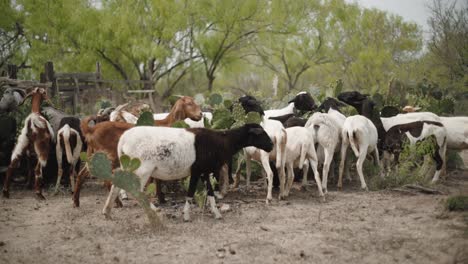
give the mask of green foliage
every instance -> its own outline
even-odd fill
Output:
[[[172,127],[177,128],[189,128],[189,125],[182,120],[181,120],[174,122],[172,125]]]
[[[208,103],[209,104],[213,106],[214,106],[218,105],[222,103],[223,99],[221,95],[217,93],[212,93],[214,94],[211,94],[209,98]]]
[[[140,167],[141,163],[141,161],[137,158],[130,158],[127,154],[126,156],[125,154],[120,157],[120,163],[124,170],[126,171],[133,172]]]
[[[135,197],[143,208],[153,228],[158,229],[162,228],[162,223],[159,217],[151,207],[149,197],[144,193],[140,191],[141,187],[140,181],[137,176],[133,172],[140,166],[140,162],[137,158],[132,159],[125,155],[122,156],[120,161],[124,170],[116,169],[112,174],[112,169],[111,162],[109,161],[104,153],[95,153],[88,162],[90,173],[95,176],[101,179],[111,181],[116,186],[127,191]]]
[[[104,180],[112,180],[112,167],[111,163],[104,153],[97,153],[92,156],[90,161],[89,162],[89,169],[91,174]]]
[[[447,169],[450,170],[463,169],[464,167],[464,163],[463,159],[460,154],[460,152],[456,150],[448,149],[447,152],[447,160],[446,158],[447,165]]]
[[[144,111],[140,116],[137,121],[136,126],[154,126],[154,120],[153,115],[152,113],[148,111]]]
[[[436,142],[434,137],[430,137],[425,140],[418,142],[414,145],[410,145],[408,139],[404,142],[402,151],[399,159],[400,163],[396,166],[392,167],[389,175],[382,179],[377,173],[371,174],[365,174],[374,176],[369,179],[369,187],[371,190],[375,190],[399,187],[408,184],[429,185],[429,179],[432,175],[434,163],[431,156],[436,150]]]
[[[194,195],[194,199],[199,208],[203,208],[206,202],[207,194],[206,185],[202,182],[201,178],[197,183],[197,185],[196,190]],[[190,177],[188,177],[183,180],[181,184],[183,188],[187,193],[189,188],[190,182]],[[210,175],[209,179],[212,186],[214,188],[218,183],[214,177]]]
[[[446,201],[446,206],[447,210],[452,211],[468,211],[468,196],[462,195],[456,195],[458,196],[453,196],[449,197]]]
[[[112,106],[111,102],[107,99],[105,98],[101,98],[100,100],[96,102],[96,107],[95,105],[96,110],[103,109],[107,108]]]
[[[88,162],[88,160],[87,153],[85,152],[80,152],[80,160],[84,162]]]
[[[217,108],[213,113],[212,126],[210,126],[214,129],[226,129],[230,128],[235,121],[229,110],[225,108]]]
[[[145,194],[149,197],[154,197],[156,194],[156,184],[154,183],[150,183],[150,184],[146,186],[146,189]]]

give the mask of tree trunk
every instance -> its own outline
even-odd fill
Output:
[[[213,85],[215,78],[213,75],[209,75],[207,76],[208,78],[208,89],[210,93],[211,93],[213,89]]]

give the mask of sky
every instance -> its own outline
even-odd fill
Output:
[[[367,8],[375,8],[399,15],[403,17],[405,21],[414,22],[422,26],[424,31],[427,32],[429,29],[427,21],[429,17],[430,12],[427,6],[433,1],[431,0],[345,0],[348,2],[356,2],[360,5]]]

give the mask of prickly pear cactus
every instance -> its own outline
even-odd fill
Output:
[[[88,163],[91,174],[101,179],[111,181],[116,186],[127,191],[134,197],[135,197],[143,208],[150,222],[151,227],[155,229],[161,229],[163,225],[160,218],[152,208],[148,196],[144,193],[140,191],[141,187],[139,179],[134,173],[139,167],[141,163],[137,158],[133,159],[126,155],[122,156],[120,161],[122,165],[123,170],[117,168],[112,174],[112,168],[111,163],[103,153],[95,153]]]
[[[147,111],[144,111],[140,116],[137,121],[136,126],[154,126],[154,120],[153,115],[151,112]]]

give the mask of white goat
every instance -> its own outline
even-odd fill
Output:
[[[440,122],[443,124],[447,131],[447,148],[452,149],[459,150],[468,149],[468,117],[458,116],[454,117],[440,117]]]
[[[332,162],[334,153],[340,148],[338,148],[341,138],[342,123],[341,120],[345,117],[337,111],[330,108],[329,113],[315,113],[310,117],[305,126],[306,127],[312,129],[314,137],[313,141],[319,144],[320,151],[324,150],[323,151],[325,156],[324,160],[322,176],[322,186],[324,193],[327,193],[327,185],[329,169]]]
[[[261,125],[268,135],[274,144],[274,149],[268,153],[260,149],[253,147],[248,147],[244,149],[244,155],[246,163],[246,185],[250,187],[251,165],[251,159],[260,162],[266,173],[267,181],[267,194],[266,203],[268,203],[272,200],[273,178],[273,172],[270,166],[270,161],[276,161],[276,168],[278,169],[280,182],[280,190],[279,199],[281,199],[284,194],[285,172],[285,163],[284,159],[285,155],[287,140],[287,133],[281,122],[264,118]],[[240,167],[242,160],[240,158],[236,172],[236,183],[238,184],[240,180]]]
[[[362,189],[368,190],[363,173],[363,166],[367,153],[374,151],[375,156],[375,160],[380,169],[379,153],[377,147],[378,134],[375,125],[366,117],[359,115],[347,117],[343,125],[342,136],[341,158],[339,170],[338,188],[342,189],[342,177],[347,149],[350,144],[354,153],[358,158],[356,167],[360,178]]]
[[[313,131],[307,128],[301,127],[291,127],[286,129],[287,136],[286,153],[284,160],[287,171],[287,182],[285,189],[284,197],[288,197],[294,178],[294,168],[304,169],[303,174],[303,184],[307,183],[307,175],[309,164],[310,163],[314,172],[315,178],[317,184],[319,195],[324,200],[324,194],[322,190],[322,186],[319,173],[317,170],[318,161],[317,160],[317,156],[314,144],[314,140]]]
[[[71,188],[73,191],[75,188],[75,164],[79,161],[80,157],[80,153],[82,149],[82,143],[81,138],[78,132],[67,124],[66,124],[57,132],[56,151],[56,155],[58,167],[57,182],[56,181],[55,193],[58,193],[58,190],[63,173],[62,165],[63,149],[65,149],[66,159],[70,166],[69,173]]]

